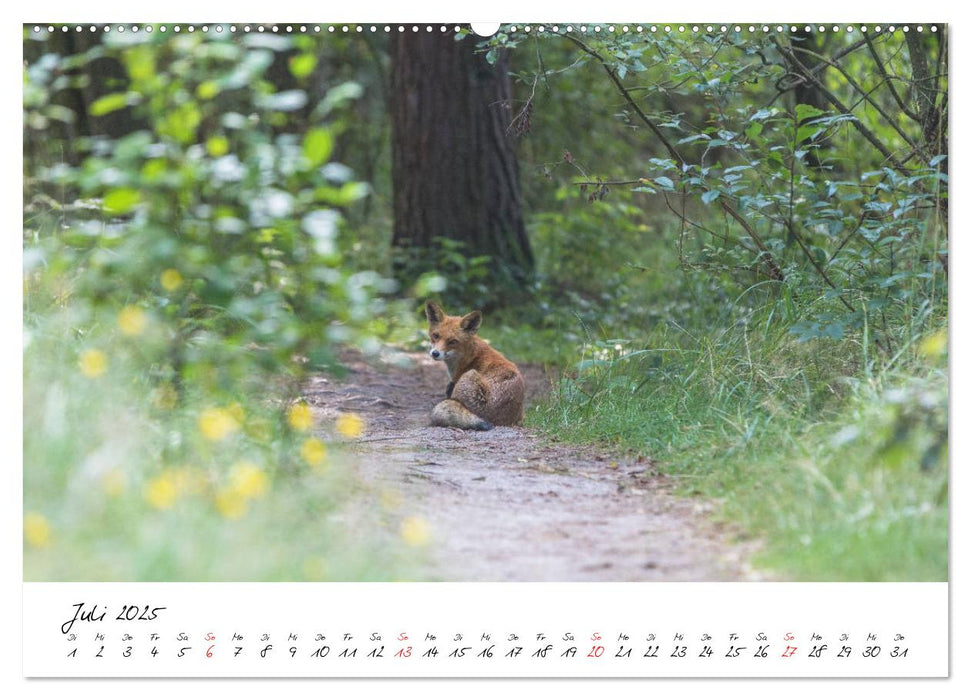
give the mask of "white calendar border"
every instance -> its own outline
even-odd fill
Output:
[[[524,3],[513,0],[495,0],[478,9],[443,0],[416,4],[332,5],[324,9],[286,0],[272,3],[273,20],[323,15],[331,21],[455,21],[582,19],[638,18],[650,13],[650,21],[783,21],[824,19],[828,22],[946,20],[956,14],[943,7],[915,11],[912,3],[849,3],[825,0],[804,8],[763,0],[730,6],[709,1],[648,7],[642,1],[618,0],[608,5],[537,2],[524,11]],[[13,455],[2,497],[4,582],[2,602],[9,608],[21,599],[22,551],[21,453],[22,441],[21,284],[20,245],[13,234],[21,207],[21,194],[14,186],[2,189],[5,214],[10,223],[0,282],[6,286],[0,305],[7,343],[0,347],[9,388],[2,406],[4,444]],[[403,688],[430,697],[483,696],[515,690],[572,697],[586,696],[604,688],[612,692],[684,692],[690,683],[692,693],[707,692],[721,697],[784,694],[788,697],[841,691],[879,693],[880,697],[911,696],[926,688],[938,696],[951,695],[956,683],[883,680],[859,681],[829,681],[795,684],[785,680],[742,681],[725,684],[715,681],[655,681],[644,687],[639,681],[581,682],[571,680],[535,682],[527,681],[470,684],[460,680],[406,682]],[[1,44],[5,95],[19,94],[21,83],[19,67],[20,23],[55,17],[60,21],[205,21],[266,12],[259,5],[244,10],[223,0],[205,5],[176,0],[151,8],[130,3],[82,3],[54,0],[41,6],[17,5],[17,19],[3,23],[9,33]],[[86,681],[81,687],[102,697],[170,697],[173,692],[232,693],[234,697],[262,697],[273,692],[360,692],[363,684],[372,690],[391,692],[393,681],[328,681],[325,687],[310,681],[277,681],[257,683],[241,680],[197,681],[152,684],[127,681]],[[20,634],[8,620],[0,644],[4,688],[16,687],[32,697],[62,697],[76,685],[63,682],[25,682],[21,677]],[[960,41],[963,24],[950,21],[954,65],[958,66],[957,79],[951,78],[951,99],[955,125],[967,113],[962,71],[968,67]],[[952,348],[967,348],[967,282],[960,275],[953,277],[952,307],[957,310],[950,334]],[[966,580],[969,567],[954,543],[967,528],[966,509],[952,507],[951,550],[951,591]],[[3,162],[22,171],[19,119],[7,110],[2,116],[5,132]],[[951,592],[951,658],[964,659],[970,649],[961,636],[966,604]],[[952,382],[962,400],[952,400],[952,415],[966,416],[967,375],[957,366],[952,367]],[[951,464],[969,464],[967,446],[959,431],[951,439]],[[962,469],[951,469],[952,504],[967,494]],[[959,178],[967,151],[958,133],[953,139],[952,154],[958,154],[956,169],[952,163],[951,176]],[[959,236],[952,238],[952,261],[964,263],[963,243]],[[951,203],[955,224],[968,218],[961,199]],[[960,663],[952,664],[952,678],[967,677]]]
[[[24,630],[25,674],[32,677],[123,676],[427,677],[833,677],[947,677],[948,583],[504,583],[24,583],[24,608],[33,624]],[[95,619],[77,618],[78,604]]]

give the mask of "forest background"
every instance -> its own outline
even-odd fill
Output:
[[[765,541],[764,565],[804,580],[943,580],[947,578],[947,28],[845,32],[708,27],[638,32],[593,24],[543,35],[507,27],[489,42],[435,24],[427,65],[398,37],[338,26],[334,34],[225,36],[25,31],[24,414],[25,574],[30,578],[99,577],[126,579],[381,579],[398,577],[413,553],[408,540],[353,551],[319,512],[338,505],[351,482],[308,422],[300,390],[310,372],[339,372],[340,348],[420,347],[419,301],[435,294],[450,308],[484,307],[491,341],[514,360],[545,363],[561,378],[547,401],[531,409],[527,424],[553,435],[646,455],[689,494],[717,500],[720,516]],[[491,147],[395,174],[422,127],[394,100],[431,76],[441,89],[439,109],[476,103],[469,75],[507,98],[486,100],[484,126],[503,124]],[[473,184],[485,202],[448,210],[462,221],[408,203],[405,182],[417,183],[416,200],[467,173],[507,172]],[[273,558],[225,556],[272,540]],[[330,432],[334,441],[365,429],[350,419]],[[468,61],[465,72],[448,74],[446,55]],[[273,517],[281,511],[306,515],[300,526]]]

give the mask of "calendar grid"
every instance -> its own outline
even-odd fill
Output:
[[[73,584],[29,583],[24,585],[25,615],[33,623],[24,631],[25,676],[143,677],[536,677],[941,677],[947,675],[947,584],[444,584]]]

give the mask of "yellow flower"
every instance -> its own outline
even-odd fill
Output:
[[[301,454],[304,460],[312,467],[319,467],[324,461],[326,457],[326,446],[318,438],[309,438],[302,443]]]
[[[118,497],[126,490],[127,484],[127,476],[119,469],[111,469],[102,476],[102,486],[106,494],[111,497]]]
[[[34,547],[40,548],[47,547],[50,541],[51,528],[48,521],[43,515],[31,512],[24,515],[24,535],[27,543]]]
[[[101,350],[90,349],[82,353],[80,358],[79,365],[81,371],[86,377],[95,378],[102,376],[105,372],[107,368],[107,357]]]
[[[311,408],[305,403],[301,402],[290,407],[287,413],[287,420],[291,427],[298,431],[308,431],[313,425],[313,418]]]
[[[225,409],[217,408],[208,408],[202,412],[198,420],[199,427],[205,438],[211,441],[216,442],[223,440],[229,435],[239,429],[239,424],[231,412]]]
[[[235,520],[239,519],[246,513],[248,506],[247,501],[239,492],[232,488],[222,490],[215,495],[215,503],[217,508],[224,517]]]
[[[244,461],[236,464],[231,468],[230,479],[232,488],[244,499],[256,498],[263,495],[267,489],[268,479],[265,472],[253,463]]]
[[[356,438],[361,436],[364,431],[364,420],[357,413],[344,413],[339,416],[336,422],[336,427],[339,433],[345,437],[350,438]]]
[[[919,350],[921,354],[932,358],[941,356],[947,349],[948,340],[946,331],[942,330],[927,337],[920,343]]]
[[[400,529],[400,536],[407,545],[415,547],[423,545],[427,543],[430,537],[430,530],[426,521],[422,518],[414,516],[403,519]]]
[[[166,291],[174,291],[180,287],[183,281],[183,279],[179,271],[170,267],[161,273],[160,280],[161,284]]]
[[[126,306],[120,312],[118,316],[118,326],[122,333],[127,336],[136,336],[141,334],[144,330],[147,324],[147,317],[145,313],[141,308],[134,306]]]
[[[157,509],[162,510],[170,509],[175,502],[179,494],[176,482],[171,473],[167,471],[147,483],[144,490],[144,496],[151,506]]]

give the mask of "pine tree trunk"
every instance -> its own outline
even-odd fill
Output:
[[[432,269],[437,237],[452,239],[464,243],[464,253],[469,256],[488,255],[496,283],[523,286],[533,271],[533,258],[523,221],[518,169],[511,129],[510,87],[507,72],[507,57],[500,51],[495,66],[488,63],[471,36],[458,41],[451,32],[441,32],[436,25],[432,31],[393,33],[390,46],[392,62],[390,110],[392,125],[392,175],[394,191],[394,221],[393,244],[413,264],[398,267],[399,274],[413,275],[416,260],[420,271]]]

